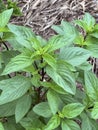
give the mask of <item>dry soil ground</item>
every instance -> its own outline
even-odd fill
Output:
[[[51,28],[52,25],[55,24],[60,24],[61,20],[64,20],[71,21],[78,18],[78,19],[82,17],[85,12],[88,12],[92,14],[96,19],[97,22],[98,20],[98,0],[18,0],[19,4],[20,7],[22,12],[23,12],[23,16],[21,17],[14,18],[12,22],[18,24],[28,26],[32,28],[35,33],[40,35],[47,39],[48,38],[55,33],[53,31]],[[15,1],[17,0],[12,0]]]

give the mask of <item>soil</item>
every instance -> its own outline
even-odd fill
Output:
[[[31,27],[33,31],[37,34],[42,36],[43,37],[47,39],[53,35],[55,33],[51,28],[52,25],[55,24],[57,25],[60,24],[61,20],[71,21],[75,19],[79,19],[82,18],[82,17],[85,12],[89,12],[91,14],[95,17],[97,22],[98,22],[98,0],[18,0],[19,6],[23,14],[21,17],[17,17],[13,18],[12,23],[16,24],[23,25]],[[17,0],[13,0],[15,1]]]

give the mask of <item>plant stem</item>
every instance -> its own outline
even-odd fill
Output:
[[[36,61],[34,61],[34,66],[35,64],[36,69],[38,69],[38,67],[36,63]]]
[[[38,89],[38,102],[40,102],[41,98],[41,91],[42,87],[41,85]],[[41,77],[40,81],[42,81],[43,83],[45,73],[44,70],[44,68],[42,68],[41,71]],[[43,57],[41,60],[41,63],[43,63]]]
[[[6,50],[9,50],[8,46],[6,44],[3,40],[2,42],[3,44],[6,48]],[[8,74],[8,77],[11,78],[10,74]]]
[[[45,95],[46,95],[46,94],[48,90],[48,88],[43,94],[41,97],[41,100],[43,100]]]
[[[2,42],[6,48],[8,51],[9,49],[5,42],[2,41]]]
[[[44,79],[45,71],[44,73],[44,68],[42,68],[41,73],[41,81],[45,80]],[[41,60],[41,63],[43,63],[43,57]]]

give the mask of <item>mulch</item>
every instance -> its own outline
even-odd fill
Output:
[[[54,35],[55,32],[51,29],[51,26],[54,24],[59,25],[61,21],[62,20],[71,21],[75,19],[80,19],[86,13],[84,12],[89,12],[91,14],[95,17],[97,22],[98,22],[98,0],[18,0],[19,6],[23,14],[22,16],[18,17],[14,17],[11,22],[15,24],[28,26],[28,27],[32,28],[33,32],[34,32],[38,35],[40,35],[44,38],[47,39],[53,35]]]

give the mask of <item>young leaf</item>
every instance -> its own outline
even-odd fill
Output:
[[[43,58],[51,67],[55,69],[56,67],[56,62],[55,58],[50,55],[47,53],[46,52],[43,56]]]
[[[98,23],[96,23],[94,27],[94,31],[98,31]]]
[[[49,90],[47,94],[47,97],[49,105],[53,114],[57,114],[56,113],[59,109],[60,103],[60,99],[55,91],[51,90]]]
[[[32,37],[30,40],[30,42],[32,43],[32,47],[36,50],[39,50],[41,47],[40,41],[36,38],[38,37]]]
[[[0,28],[2,28],[6,26],[7,24],[8,23],[13,11],[13,9],[8,9],[10,10],[6,10],[1,13],[0,14]]]
[[[31,85],[30,81],[26,78],[21,76],[17,76],[15,77],[14,77],[10,79],[0,81],[0,88],[2,91],[1,95],[0,96],[0,105],[2,105],[6,103],[8,103],[17,99],[24,95],[30,87]]]
[[[7,8],[11,9],[9,8],[13,8],[13,16],[21,16],[22,14],[19,7],[18,6],[18,2],[17,1],[7,0],[7,6],[6,4]]]
[[[32,101],[30,96],[28,95],[24,95],[26,96],[21,97],[18,101],[16,105],[15,113],[16,123],[17,123],[23,118],[30,108]]]
[[[66,120],[61,122],[63,123],[61,124],[62,130],[66,130],[64,129],[69,130],[80,130],[80,127],[79,126],[75,121],[71,120]]]
[[[84,44],[84,39],[83,35],[80,34],[75,38],[74,43],[81,46],[85,45]]]
[[[6,27],[2,27],[4,28],[0,28],[0,32],[6,32],[6,33],[10,32],[8,28]]]
[[[47,73],[54,81],[56,83],[67,92],[73,94],[75,94],[76,89],[75,80],[74,74],[71,72],[69,68],[70,68],[70,65],[68,69],[68,64],[66,62],[60,61],[58,62],[57,63],[57,68],[56,66],[55,71],[53,68],[49,67],[46,68],[46,71]]]
[[[4,130],[3,124],[0,122],[0,130]]]
[[[48,122],[49,123],[45,126],[44,130],[53,130],[59,126],[60,124],[60,117],[58,115],[54,115]]]
[[[92,36],[96,38],[98,38],[98,32],[96,31],[90,34],[90,36]]]
[[[71,42],[73,41],[66,38],[62,37],[64,36],[57,35],[52,37],[51,37],[48,42],[48,43],[47,47],[48,45],[47,49],[48,47],[48,52],[51,52],[60,48],[68,44],[70,40]]]
[[[85,13],[85,16],[84,14],[83,20],[76,20],[75,23],[81,27],[86,31],[88,32],[92,32],[94,28],[95,22],[94,16],[93,18],[89,13]]]
[[[22,70],[27,67],[31,65],[32,63],[32,59],[28,56],[21,54],[19,55],[18,55],[15,57],[11,59],[11,60],[6,66],[2,74],[3,75],[4,75],[14,72]]]
[[[6,9],[6,7],[3,0],[0,0],[0,12],[1,12]]]
[[[67,118],[74,118],[81,114],[82,111],[84,110],[85,106],[84,106],[80,103],[71,103],[67,105],[66,104],[62,111],[62,114]]]
[[[98,80],[96,76],[91,72],[87,71],[86,70],[84,74],[85,78],[84,77],[85,81],[85,90],[90,99],[97,100],[98,100]]]
[[[48,102],[42,102],[38,104],[33,107],[33,111],[37,114],[39,115],[47,118],[51,116],[52,114],[52,113],[48,104]]]
[[[86,62],[87,59],[91,56],[91,52],[85,49],[77,47],[66,47],[65,49],[65,47],[60,50],[59,58],[64,60],[71,64],[71,65],[76,66],[83,64],[85,62]]]

